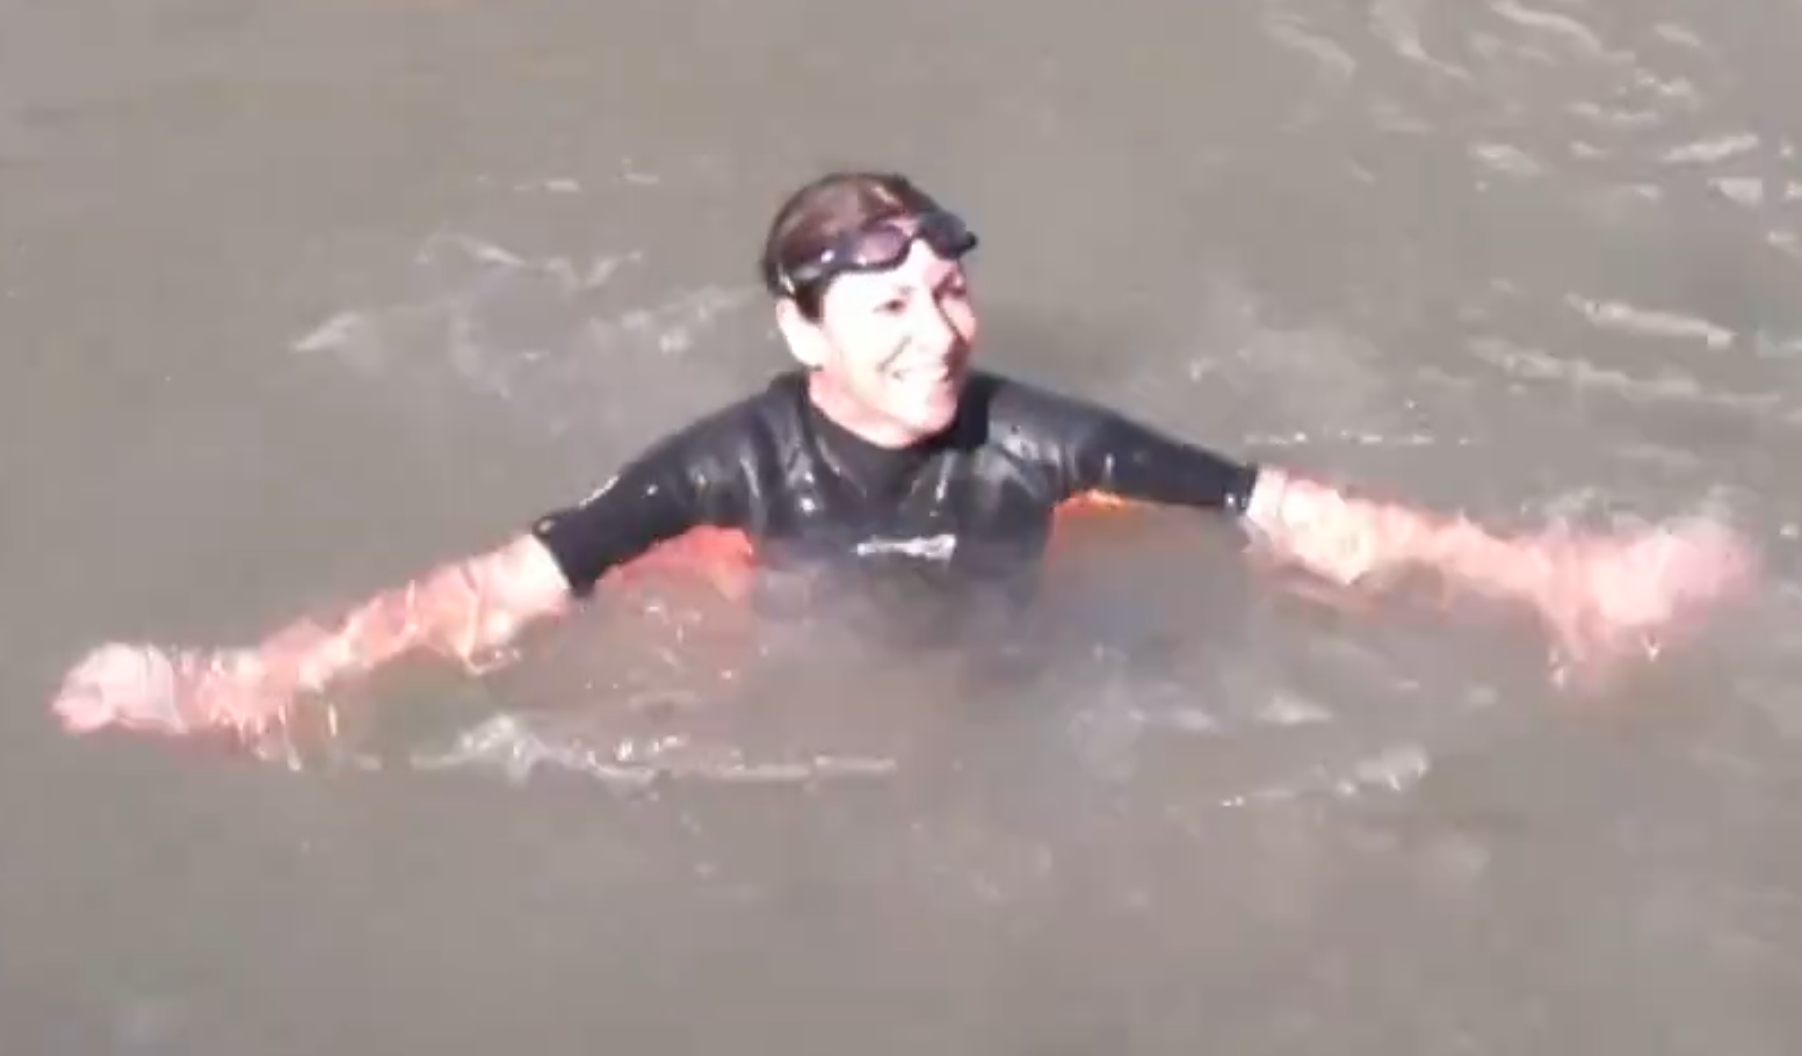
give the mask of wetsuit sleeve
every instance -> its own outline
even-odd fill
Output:
[[[1056,439],[1065,496],[1094,491],[1137,502],[1245,512],[1258,476],[1257,467],[1167,435],[1110,410],[1081,402],[1060,400],[1045,409]]]
[[[613,479],[580,503],[551,512],[538,519],[530,529],[556,559],[575,597],[587,597],[607,571],[629,562],[659,544],[702,526],[741,527],[745,505],[742,467],[735,459],[718,457],[731,440],[729,423],[709,421],[662,440],[622,468]]]

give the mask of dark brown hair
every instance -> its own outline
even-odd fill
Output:
[[[900,173],[839,170],[818,177],[792,192],[777,210],[767,233],[759,266],[762,280],[773,297],[793,297],[805,317],[817,320],[823,287],[818,283],[792,291],[783,286],[783,273],[824,253],[836,239],[877,221],[932,211],[938,207],[933,199]]]

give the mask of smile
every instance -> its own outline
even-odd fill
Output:
[[[891,372],[891,376],[901,381],[913,383],[935,383],[949,381],[958,374],[956,368],[948,362],[912,366]]]

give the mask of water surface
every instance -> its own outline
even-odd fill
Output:
[[[0,1032],[17,1053],[744,1052],[1793,1053],[1802,1030],[1795,823],[1798,637],[1802,331],[1795,6],[1682,2],[1050,3],[984,13],[934,0],[905,9],[812,2],[549,4],[0,3],[0,345],[4,345],[0,763]],[[1773,581],[1749,613],[1604,700],[1579,705],[1549,687],[1541,642],[1494,612],[1452,621],[1405,608],[1349,619],[1260,592],[1220,533],[1177,517],[1096,531],[1073,550],[1057,666],[1016,690],[969,691],[949,664],[820,651],[792,627],[748,659],[708,636],[707,598],[673,585],[610,600],[487,683],[427,671],[383,682],[347,719],[347,740],[387,765],[288,769],[124,739],[63,740],[43,712],[61,670],[101,639],[232,645],[489,543],[597,484],[641,443],[783,366],[751,268],[770,208],[820,165],[900,165],[969,215],[986,237],[978,272],[991,364],[1102,399],[1224,450],[1347,478],[1506,526],[1722,511],[1767,546]],[[659,766],[715,774],[646,784]]]

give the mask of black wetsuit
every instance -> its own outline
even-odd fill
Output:
[[[1150,503],[1243,512],[1257,469],[1150,430],[1107,410],[987,373],[971,376],[952,427],[933,440],[900,451],[873,446],[825,417],[808,397],[805,373],[780,374],[768,387],[659,441],[584,502],[543,516],[533,529],[557,560],[577,596],[586,596],[602,576],[660,543],[702,526],[741,530],[755,546],[760,566],[899,570],[903,579],[958,583],[1029,580],[1043,553],[1058,505],[1086,491]]]

